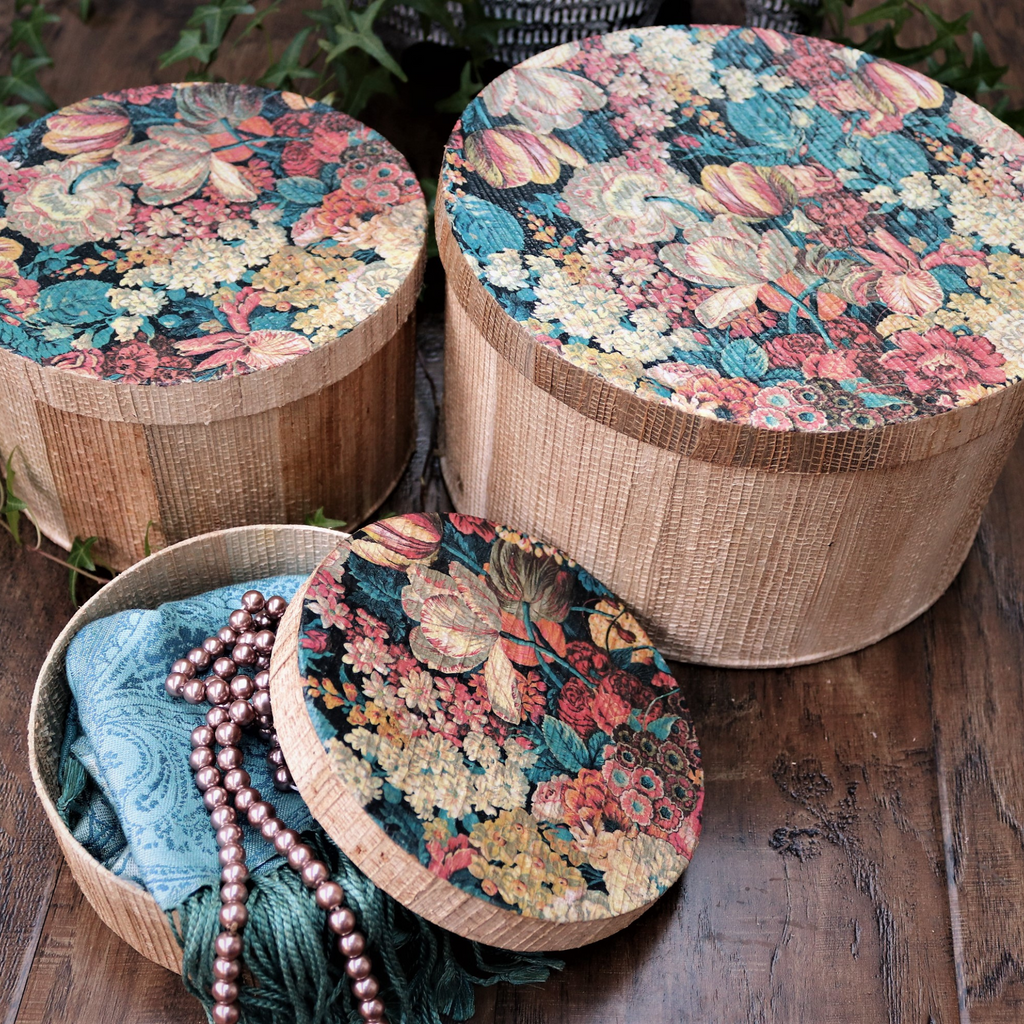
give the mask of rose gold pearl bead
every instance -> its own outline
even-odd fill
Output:
[[[313,851],[307,844],[301,843],[297,843],[289,849],[287,855],[289,865],[296,871],[301,871],[313,858]]]
[[[266,819],[260,826],[260,830],[263,837],[269,841],[273,840],[279,832],[283,830],[285,826],[281,819],[272,816]]]
[[[263,594],[256,590],[251,590],[243,594],[241,601],[242,608],[251,613],[261,612],[265,604],[265,599]]]
[[[273,778],[273,783],[277,791],[286,792],[292,789],[294,781],[287,767],[282,766],[274,771]]]
[[[247,815],[249,823],[255,827],[261,826],[263,822],[275,815],[275,809],[273,805],[266,801],[261,800],[251,805],[247,810]]]
[[[243,699],[247,700],[255,692],[255,687],[252,679],[245,675],[237,674],[230,681],[230,688],[233,697],[237,699]]]
[[[233,807],[227,806],[222,806],[213,811],[210,815],[210,820],[211,824],[214,829],[219,829],[225,825],[235,823],[237,819],[236,813]]]
[[[295,845],[299,843],[300,837],[298,832],[292,829],[284,829],[274,837],[274,844],[276,851],[280,854],[287,854]]]
[[[256,634],[254,641],[254,645],[258,653],[264,655],[269,655],[274,646],[275,640],[275,634],[269,630],[262,630]]]
[[[338,935],[343,936],[347,935],[355,929],[356,925],[356,919],[354,914],[350,908],[346,907],[340,907],[328,913],[327,923],[331,931]]]
[[[221,848],[218,855],[219,862],[223,868],[232,863],[245,863],[246,856],[244,848],[239,844],[230,844]]]
[[[206,713],[206,721],[209,726],[215,729],[220,725],[229,720],[228,710],[223,707],[213,707]]]
[[[237,1001],[239,993],[239,989],[238,985],[232,982],[217,980],[211,986],[211,994],[216,1002],[224,1004],[233,1003]],[[235,936],[229,936],[233,938],[238,938]]]
[[[236,844],[241,844],[243,837],[243,830],[236,824],[232,823],[224,826],[216,831],[216,839],[219,846],[224,846]]]
[[[236,1024],[240,1019],[240,1009],[233,1003],[215,1003],[212,1009],[211,1013],[213,1024]]]
[[[229,657],[220,657],[213,663],[213,671],[216,676],[222,679],[228,679],[234,674],[236,669],[234,661]]]
[[[344,892],[340,884],[333,881],[327,880],[318,885],[316,892],[316,900],[317,904],[321,909],[329,911],[339,906],[344,901]]]
[[[241,749],[236,746],[225,746],[217,753],[217,762],[219,767],[225,771],[239,768],[244,761],[244,755]]]
[[[252,696],[252,706],[257,715],[265,717],[270,716],[272,706],[269,692],[265,690],[259,690]]]
[[[369,958],[363,954],[349,959],[346,964],[345,969],[348,976],[356,980],[367,977],[371,972],[372,966]]]
[[[304,866],[301,871],[301,878],[304,884],[307,888],[314,889],[318,888],[320,884],[328,880],[330,876],[330,870],[324,862],[317,860],[313,860]]]
[[[266,612],[272,619],[277,620],[281,618],[287,609],[287,601],[279,595],[274,595],[266,601],[265,608]]]
[[[222,926],[230,930],[243,928],[248,920],[248,911],[246,907],[243,903],[235,902],[224,903],[219,914],[219,919]]]
[[[228,791],[219,785],[207,788],[203,794],[203,801],[204,805],[208,811],[212,811],[218,807],[227,804],[229,797]]]
[[[242,609],[238,609],[231,612],[228,619],[228,626],[237,632],[243,632],[251,627],[252,623],[252,617],[249,611]]]
[[[238,811],[246,812],[250,806],[260,800],[260,793],[254,788],[250,786],[241,788],[235,792],[235,806]]]
[[[269,690],[270,681],[269,672],[261,671],[254,676],[253,681],[256,690]]]
[[[358,1008],[360,1015],[367,1021],[378,1021],[385,1011],[384,1003],[379,999],[374,998],[361,1002]]]
[[[222,884],[220,896],[223,903],[246,903],[249,893],[246,885],[236,882]]]
[[[220,629],[217,634],[217,637],[226,647],[232,645],[235,641],[237,636],[236,632],[226,625]]]
[[[186,658],[175,660],[170,669],[170,673],[183,674],[187,679],[195,676],[196,672],[195,666]]]
[[[265,759],[268,766],[273,769],[284,765],[285,761],[283,751],[276,747],[268,752]]]
[[[258,655],[254,667],[258,670],[265,670],[269,668],[270,664],[270,657],[265,655]]]
[[[234,981],[238,976],[241,969],[240,965],[236,959],[227,959],[219,957],[214,960],[213,967],[213,973],[215,978],[219,980]]]
[[[195,705],[201,703],[205,698],[206,690],[206,686],[203,680],[192,678],[182,687],[181,696],[190,704]]]
[[[258,734],[264,742],[269,742],[274,734],[274,730],[261,724],[258,730]]]
[[[251,724],[255,719],[256,715],[249,703],[243,699],[237,699],[230,704],[228,709],[231,721],[239,726],[243,728]]]
[[[191,677],[187,676],[184,673],[170,672],[165,680],[165,690],[171,697],[179,697],[183,694],[183,689]]]
[[[270,628],[274,622],[269,615],[264,612],[258,612],[253,615],[253,619],[254,627],[261,629]]]
[[[240,936],[227,932],[221,932],[215,940],[215,951],[218,957],[230,960],[238,959],[241,955],[243,950],[243,943]]]
[[[200,768],[196,773],[195,778],[195,783],[198,789],[204,793],[212,787],[216,787],[221,782],[221,776],[219,770],[211,765]]]
[[[202,649],[214,658],[218,657],[224,651],[224,644],[219,638],[215,637],[207,637],[201,644]]]
[[[247,666],[255,664],[257,656],[254,648],[248,644],[239,643],[233,648],[232,657],[236,666]]]
[[[206,725],[201,725],[195,727],[192,731],[190,739],[192,748],[209,747],[213,744],[215,737],[213,729]]]
[[[244,863],[236,862],[232,862],[223,867],[221,873],[221,881],[226,884],[235,883],[246,883],[249,878],[249,872],[247,867]]]
[[[196,772],[213,764],[216,759],[211,748],[207,746],[194,748],[189,755],[189,764],[191,769]]]
[[[243,644],[249,646],[254,646],[254,644],[256,633],[253,629],[249,629],[239,635],[236,642],[238,644]]]
[[[224,775],[223,784],[225,789],[232,793],[249,786],[251,782],[250,774],[242,768],[235,768],[230,770]],[[226,748],[229,749],[238,749],[236,748]]]
[[[363,953],[366,947],[365,937],[358,931],[354,931],[339,938],[338,943],[339,950],[344,956],[349,958],[356,957]]]
[[[379,983],[373,974],[353,982],[350,986],[354,996],[359,1000],[370,1000],[375,998],[379,991]]]
[[[208,668],[212,660],[208,652],[199,647],[191,649],[186,656],[186,659],[194,665],[197,670],[203,671]]]
[[[229,703],[231,695],[227,684],[223,679],[215,677],[208,682],[206,688],[206,697],[209,702],[216,706],[222,706]]]
[[[241,728],[234,722],[227,720],[216,727],[215,734],[216,742],[222,746],[233,746],[238,744],[242,736]]]

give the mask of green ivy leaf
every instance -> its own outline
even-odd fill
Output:
[[[69,592],[73,604],[77,607],[77,583],[79,575],[78,569],[94,572],[97,566],[92,556],[92,550],[99,537],[93,536],[85,539],[75,536],[67,560],[69,568]]]
[[[6,461],[3,483],[0,487],[0,495],[3,499],[0,509],[0,515],[4,516],[16,545],[21,547],[20,528],[20,515],[27,510],[27,504],[17,496],[14,489],[15,477],[13,466],[14,456],[18,449],[14,448]]]
[[[345,521],[327,517],[324,513],[324,509],[322,506],[314,512],[305,517],[305,524],[308,526],[320,527],[328,529],[342,529],[347,525]]]

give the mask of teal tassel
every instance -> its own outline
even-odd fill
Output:
[[[412,913],[377,887],[320,831],[315,829],[302,837],[329,863],[364,931],[392,1024],[442,1024],[443,1018],[461,1021],[471,1017],[475,1009],[474,987],[505,981],[516,984],[543,982],[563,962],[542,954],[510,953],[462,940]],[[241,986],[240,1006],[245,1024],[355,1024],[360,1020],[325,917],[295,872],[285,864],[250,881],[249,920],[244,930],[244,961],[256,984]],[[187,989],[210,1011],[214,939],[219,932],[220,893],[207,886],[167,915],[183,950],[183,979]]]

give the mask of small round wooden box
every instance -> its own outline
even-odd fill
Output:
[[[213,588],[271,575],[313,572],[294,597],[280,626],[270,669],[275,727],[298,788],[314,816],[357,867],[404,906],[457,934],[511,950],[559,949],[582,945],[619,931],[650,907],[687,867],[700,834],[704,790],[700,751],[681,689],[641,628],[610,591],[561,553],[497,524],[461,515],[411,514],[372,524],[352,536],[310,527],[255,525],[204,535],[161,550],[115,578],[79,610],[57,638],[39,674],[29,718],[29,761],[36,789],[76,881],[102,920],[135,949],[170,970],[181,970],[181,952],[166,916],[146,890],[109,872],[74,837],[58,811],[60,757],[71,696],[63,665],[69,643],[87,623],[129,608],[150,608]]]
[[[77,102],[0,140],[0,406],[0,450],[14,470],[16,489],[45,535],[67,548],[74,537],[98,536],[97,555],[118,570],[142,557],[146,536],[154,547],[211,530],[249,523],[298,522],[318,507],[349,522],[366,519],[400,477],[412,447],[413,314],[425,252],[425,207],[418,183],[402,157],[379,135],[348,117],[297,95],[249,87],[198,83],[133,89]]]
[[[764,30],[707,26],[642,29],[557,47],[501,75],[467,108],[447,147],[437,207],[437,234],[449,281],[445,413],[445,476],[459,511],[519,522],[588,565],[628,602],[669,656],[727,666],[773,666],[825,659],[871,644],[917,616],[946,589],[969,551],[985,503],[1024,416],[1024,140],[980,107],[916,72],[832,43]]]

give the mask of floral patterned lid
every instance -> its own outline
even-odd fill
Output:
[[[79,101],[0,139],[0,346],[43,364],[123,383],[158,384],[213,380],[275,366],[338,338],[387,302],[417,262],[425,236],[425,206],[419,185],[405,161],[380,135],[343,114],[294,94],[233,85],[196,83],[132,89]]]
[[[320,565],[305,591],[299,636],[299,663],[306,708],[334,773],[383,832],[437,878],[513,914],[559,922],[586,921],[618,916],[647,906],[678,878],[689,862],[700,831],[703,784],[700,754],[684,698],[660,654],[621,602],[573,561],[547,545],[488,521],[464,515],[410,514],[368,525]]]
[[[778,430],[835,431],[902,421],[970,404],[1024,375],[1024,140],[975,103],[912,70],[824,41],[767,30],[704,26],[623,31],[546,51],[498,77],[468,106],[447,147],[441,189],[449,224],[473,272],[509,315],[564,359],[625,390],[714,418]]]

